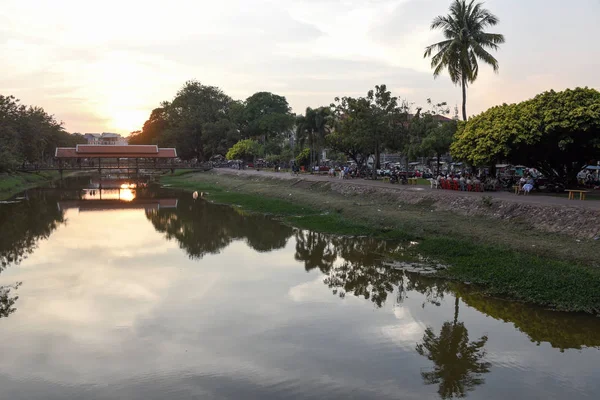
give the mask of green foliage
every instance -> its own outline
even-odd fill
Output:
[[[294,117],[285,97],[268,92],[258,92],[251,96],[245,101],[244,120],[246,127],[246,135],[262,142],[266,142],[280,139],[280,135],[291,129],[294,122]]]
[[[307,167],[310,163],[311,151],[309,148],[304,148],[296,157],[296,162],[298,165]]]
[[[256,141],[251,139],[246,139],[238,142],[230,148],[225,157],[229,160],[242,160],[249,161],[260,154],[261,148],[260,144]]]
[[[228,110],[232,100],[217,87],[203,85],[196,81],[188,81],[171,102],[162,104],[166,109],[166,116],[171,138],[175,143],[179,156],[184,159],[195,158],[199,160],[209,159],[211,155],[207,151],[207,140],[211,135],[214,139],[214,132],[228,128],[223,126],[220,122],[228,118]]]
[[[328,107],[321,107],[314,109],[308,107],[304,115],[297,116],[296,121],[296,138],[301,147],[304,147],[307,143],[310,150],[309,161],[309,166],[319,162],[319,155],[324,146],[327,135],[331,133],[333,122],[331,109]]]
[[[225,155],[232,146],[243,138],[252,138],[268,145],[267,153],[280,154],[283,134],[291,129],[294,119],[286,99],[268,92],[259,92],[248,98],[245,102],[233,100],[217,87],[207,86],[195,81],[187,81],[171,102],[162,102],[161,107],[154,109],[141,131],[132,132],[129,140],[129,144],[156,144],[164,147],[169,146],[177,148],[178,154],[182,159],[206,160],[216,155]]]
[[[454,139],[454,136],[457,130],[457,121],[452,121],[443,123],[433,127],[423,139],[421,146],[421,153],[428,156],[434,155],[438,157],[449,152],[452,143]]]
[[[398,97],[393,97],[385,85],[380,85],[369,91],[366,97],[352,98],[353,97],[335,98],[336,104],[332,104],[335,121],[335,131],[327,137],[328,144],[335,150],[341,152],[354,161],[359,165],[363,165],[371,154],[375,156],[378,163],[380,153],[384,149],[399,149],[403,144],[408,118],[408,105],[398,103]]]
[[[600,315],[600,293],[597,289],[600,285],[600,270],[586,267],[577,263],[546,258],[506,249],[500,246],[479,245],[465,240],[446,237],[433,237],[422,241],[416,250],[431,257],[442,261],[452,266],[444,273],[447,277],[461,281],[466,281],[483,286],[488,294],[504,296],[566,311],[583,311]]]
[[[288,144],[287,144],[283,146],[280,157],[281,162],[286,163],[288,163],[295,158],[294,156],[294,152],[290,145]]]
[[[60,175],[57,171],[45,171],[43,172],[30,173],[20,172],[13,172],[6,174],[0,174],[0,200],[8,198],[15,194],[32,187],[36,187],[57,179],[59,179]]]
[[[162,134],[168,127],[166,109],[165,107],[160,107],[153,110],[148,120],[145,122],[141,131],[132,132],[129,137],[128,143],[133,145],[138,144],[150,144],[163,145],[163,143],[159,143]]]
[[[408,127],[408,133],[404,147],[405,154],[412,159],[419,157],[431,157],[435,156],[439,160],[441,156],[449,152],[450,147],[457,129],[457,118],[450,120],[444,116],[450,113],[446,102],[435,104],[428,98],[427,103],[431,109],[424,112],[419,108],[417,114],[410,119],[410,123]]]
[[[48,114],[40,107],[28,107],[19,103],[19,100],[12,96],[0,96],[0,172],[10,171],[25,162],[32,163],[40,163],[47,162],[54,157],[56,147],[69,147],[79,143],[86,143],[81,134],[72,135],[64,131],[62,125],[52,116]]]
[[[454,0],[451,5],[447,16],[439,16],[434,19],[431,25],[431,29],[441,29],[444,34],[445,40],[427,47],[425,51],[424,57],[432,56],[431,66],[434,70],[434,77],[438,77],[446,68],[453,83],[462,86],[463,94],[463,120],[467,120],[466,109],[466,87],[477,79],[479,71],[479,60],[491,66],[496,73],[499,68],[498,62],[487,50],[498,50],[500,44],[505,43],[504,35],[484,32],[486,28],[496,26],[500,20],[489,11],[483,8],[483,4],[465,0]]]
[[[598,160],[600,153],[600,93],[596,89],[578,88],[561,92],[550,91],[541,94],[530,100],[516,104],[496,106],[460,125],[451,149],[453,157],[477,166],[490,165],[502,160],[517,164],[523,164],[534,167],[543,172],[546,176],[567,182],[573,181],[583,166],[591,160]]]

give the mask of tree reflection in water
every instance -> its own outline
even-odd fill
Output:
[[[401,244],[367,238],[352,238],[338,237],[302,231],[297,231],[295,260],[303,261],[307,271],[317,268],[326,275],[324,282],[336,294],[343,298],[348,294],[370,300],[378,307],[382,307],[390,294],[396,292],[395,303],[401,303],[412,293],[420,293],[424,299],[422,305],[430,304],[440,306],[445,294],[452,292],[448,282],[392,268],[384,263],[385,256],[391,254],[402,254],[405,249]],[[456,295],[454,320],[443,324],[439,335],[435,335],[431,327],[425,330],[423,340],[416,348],[417,353],[426,357],[434,363],[433,370],[421,373],[425,384],[439,384],[438,394],[444,399],[463,396],[485,382],[481,375],[489,372],[491,364],[483,360],[485,353],[484,347],[488,339],[486,335],[470,343],[467,329],[464,323],[458,321],[459,309],[459,297]]]
[[[56,196],[41,190],[31,190],[27,199],[12,204],[3,204],[0,208],[0,273],[10,266],[19,264],[35,251],[40,240],[47,239],[58,226],[64,222],[63,214],[56,206]],[[7,317],[16,311],[15,304],[18,298],[15,292],[21,284],[20,282],[9,286],[0,286],[0,318]]]
[[[7,317],[16,311],[16,309],[14,306],[19,297],[11,293],[12,291],[17,289],[21,284],[21,282],[11,286],[0,286],[0,318]]]
[[[264,252],[283,248],[291,236],[295,237],[295,259],[303,264],[305,271],[319,270],[324,276],[323,282],[337,296],[343,297],[350,295],[364,298],[381,308],[392,295],[395,304],[402,304],[407,297],[418,295],[422,297],[422,306],[431,305],[439,306],[446,295],[462,298],[466,303],[495,318],[514,323],[535,342],[548,342],[561,349],[589,346],[599,346],[600,319],[587,316],[558,313],[518,303],[500,301],[476,295],[468,288],[446,281],[399,270],[387,266],[384,262],[389,255],[406,256],[410,253],[403,243],[386,241],[369,238],[343,237],[294,229],[260,215],[247,215],[237,208],[213,205],[202,200],[194,201],[189,194],[180,195],[178,208],[146,211],[146,215],[156,229],[170,239],[175,239],[191,258],[201,258],[205,255],[217,253],[235,240],[245,240],[255,251]],[[458,335],[462,329],[457,320],[454,331]],[[446,337],[447,327],[443,332]]]
[[[455,298],[455,313],[453,321],[444,322],[440,331],[439,335],[435,335],[431,326],[426,329],[421,343],[417,344],[416,349],[418,354],[425,357],[434,363],[433,370],[420,373],[426,384],[438,384],[438,393],[442,399],[461,398],[466,396],[469,391],[473,391],[478,385],[482,385],[485,381],[482,376],[490,371],[491,364],[483,360],[486,354],[484,347],[488,340],[488,336],[483,336],[478,340],[470,342],[468,331],[463,322],[458,322],[459,304],[459,297]]]
[[[147,210],[146,215],[157,231],[164,233],[167,239],[175,239],[192,259],[200,259],[207,254],[217,254],[235,240],[245,239],[248,245],[257,252],[266,252],[285,247],[288,240],[293,234],[293,229],[262,215],[248,215],[238,209],[214,205],[202,200],[195,200],[190,196],[179,197],[179,203],[176,209]]]

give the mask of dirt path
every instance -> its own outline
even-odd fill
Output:
[[[377,181],[360,179],[342,180],[324,175],[317,175],[303,174],[296,176],[286,172],[279,173],[268,171],[244,170],[239,170],[224,168],[217,168],[212,171],[221,174],[231,174],[239,176],[253,176],[270,177],[279,179],[294,180],[300,180],[316,182],[346,183],[357,186],[376,187],[401,191],[412,192],[435,191],[437,190],[423,185],[412,186],[406,185],[394,185],[381,181]],[[465,192],[459,191],[443,190],[444,195],[463,197],[480,197],[487,196],[504,201],[525,204],[556,206],[578,207],[590,210],[600,210],[600,201],[596,200],[588,200],[584,201],[574,200],[570,200],[560,197],[533,194],[528,196],[518,196],[506,191],[494,192]]]

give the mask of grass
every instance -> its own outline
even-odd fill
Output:
[[[0,174],[0,200],[6,199],[24,190],[41,185],[50,181],[58,179],[60,176],[58,172],[54,171],[43,171],[35,173],[27,173],[19,172],[7,174]]]
[[[419,246],[419,251],[427,256],[444,261],[451,267],[443,273],[446,277],[483,286],[486,293],[538,304],[565,311],[579,311],[600,314],[600,270],[562,260],[556,260],[507,249],[501,246],[483,246],[452,238],[435,237],[424,240]]]
[[[442,262],[450,267],[442,274],[447,278],[480,285],[488,294],[506,297],[566,311],[579,311],[600,314],[600,268],[598,264],[598,241],[578,241],[562,235],[543,233],[517,222],[499,221],[480,217],[466,217],[447,212],[434,212],[430,203],[400,204],[382,195],[343,196],[329,190],[329,182],[301,182],[251,177],[239,177],[210,173],[181,173],[161,178],[163,183],[186,190],[204,192],[208,199],[218,203],[235,205],[249,211],[270,214],[289,224],[310,230],[343,235],[364,235],[387,239],[412,240],[419,243],[415,248],[420,255]]]

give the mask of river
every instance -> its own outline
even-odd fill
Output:
[[[263,216],[249,215],[238,208],[213,205],[188,193],[125,181],[102,181],[86,177],[60,182],[57,187],[33,189],[0,206],[0,399],[446,399],[464,397],[471,399],[594,399],[600,395],[600,318],[585,315],[561,313],[479,295],[473,288],[391,268],[386,264],[385,254],[402,252],[411,245],[364,238],[339,237],[295,229]]]

